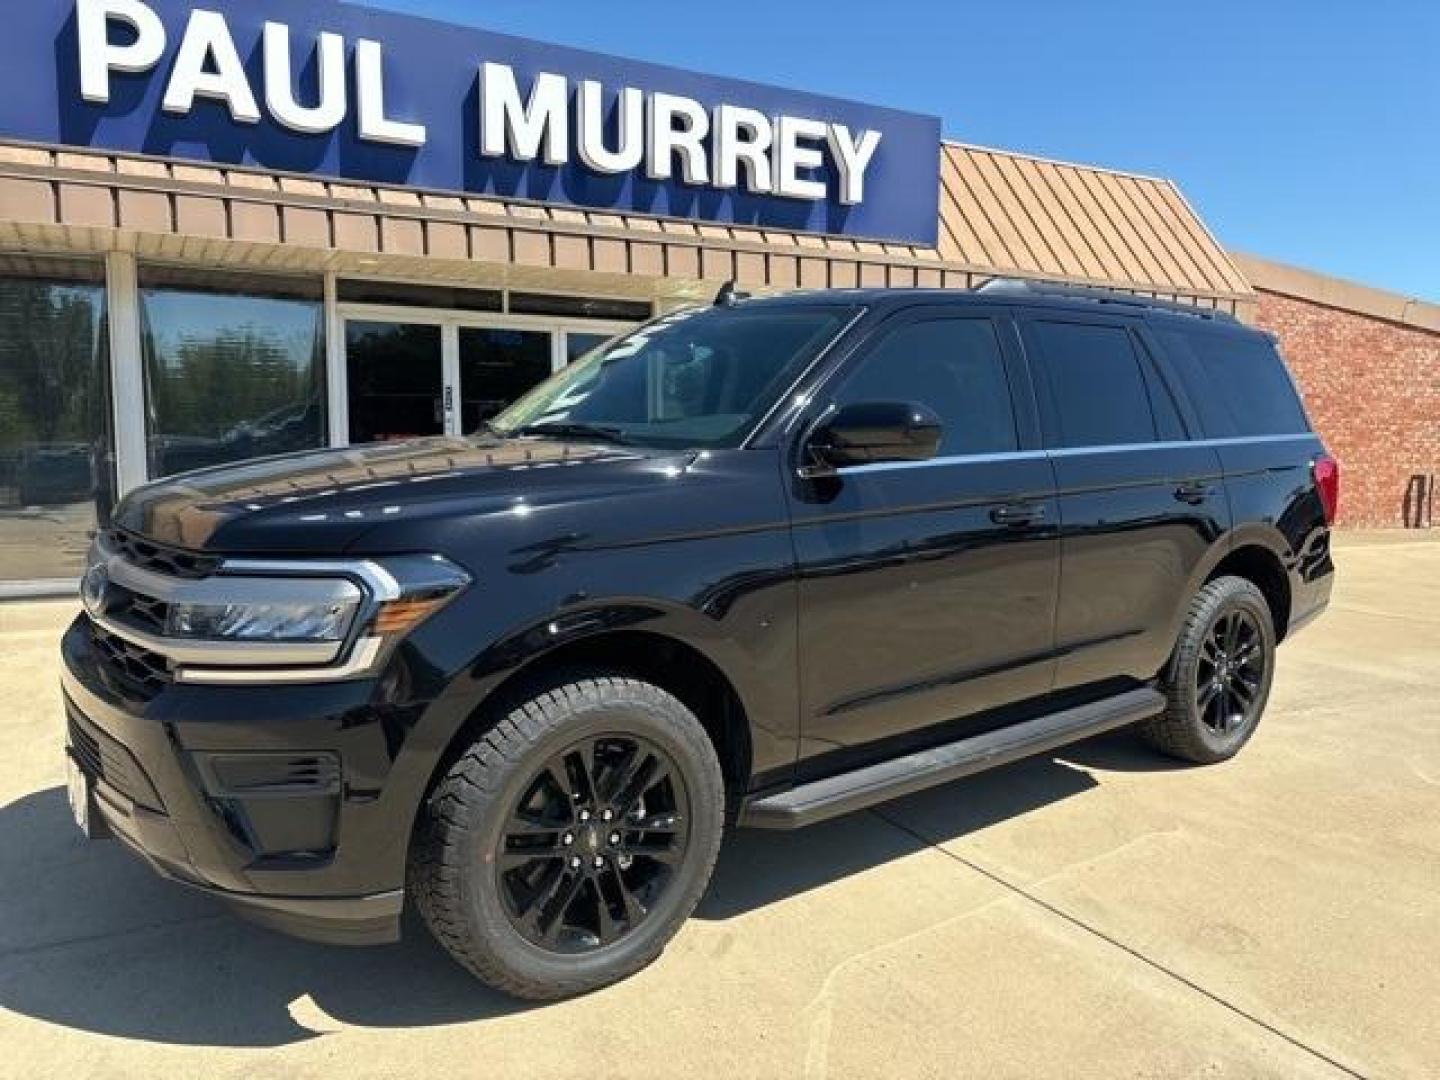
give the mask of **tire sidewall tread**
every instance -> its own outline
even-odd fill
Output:
[[[483,982],[515,996],[539,1001],[576,995],[622,979],[652,962],[695,908],[712,874],[723,831],[725,798],[723,773],[709,736],[691,711],[665,690],[635,679],[573,672],[560,676],[507,710],[473,740],[438,780],[421,809],[410,861],[409,890],[424,921],[445,949]],[[511,808],[544,760],[580,738],[608,732],[637,734],[661,746],[685,775],[690,812],[688,853],[654,911],[635,929],[614,944],[587,954],[568,955],[548,953],[521,937],[504,914],[490,859]]]
[[[1253,736],[1263,715],[1273,682],[1277,641],[1273,615],[1262,591],[1248,579],[1224,575],[1205,584],[1192,599],[1174,651],[1160,680],[1167,699],[1164,713],[1137,726],[1144,741],[1167,756],[1199,764],[1214,764],[1231,759]],[[1225,612],[1241,606],[1256,614],[1264,652],[1264,670],[1254,720],[1227,737],[1218,735],[1204,725],[1195,708],[1195,682],[1200,650],[1211,627]]]

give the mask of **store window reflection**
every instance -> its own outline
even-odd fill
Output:
[[[255,276],[237,276],[142,268],[140,294],[148,418],[148,453],[151,478],[258,457],[318,447],[326,443],[323,300],[321,283]]]
[[[112,507],[114,482],[103,266],[81,262],[10,257],[0,259],[0,590],[14,581],[79,578],[91,532]]]

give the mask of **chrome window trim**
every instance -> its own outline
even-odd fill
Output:
[[[994,463],[1052,457],[1071,457],[1092,454],[1195,448],[1213,448],[1260,443],[1311,442],[1319,438],[1311,432],[1293,434],[1194,440],[1182,440],[1074,447],[943,456],[923,461],[886,462],[840,467],[835,473],[840,476],[951,465]]]
[[[875,472],[912,469],[950,465],[996,463],[1041,459],[1047,457],[1047,450],[1025,450],[942,456],[922,461],[884,462],[841,467],[835,470],[836,474],[843,476],[865,474]]]
[[[1203,448],[1241,445],[1257,443],[1275,443],[1295,441],[1308,441],[1318,438],[1314,433],[1295,433],[1297,434],[1230,437],[1215,439],[1177,440],[1053,448],[1046,451],[1053,456],[1060,457],[1151,450],[1162,450],[1199,447]]]

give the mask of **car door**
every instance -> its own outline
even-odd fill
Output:
[[[1038,441],[1038,426],[1013,327],[994,311],[922,307],[891,317],[816,396],[815,417],[842,405],[868,401],[922,403],[936,412],[946,426],[938,457],[928,461],[846,467],[830,478],[792,481],[792,519],[799,574],[802,775],[815,775],[893,753],[901,742],[938,737],[932,726],[1047,693],[1053,672],[1053,632],[1059,560],[1053,474]]]
[[[1146,680],[1158,672],[1173,648],[1177,620],[1189,598],[1191,578],[1212,544],[1229,529],[1229,511],[1215,447],[1192,439],[1170,387],[1144,343],[1140,320],[1065,312],[1029,312],[1018,319],[1034,380],[1045,443],[1056,471],[1061,529],[1061,580],[1056,627],[1057,691],[1123,676]]]

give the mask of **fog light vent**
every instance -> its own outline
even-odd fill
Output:
[[[198,753],[194,756],[209,793],[218,798],[308,797],[339,794],[341,786],[340,758],[332,753],[228,753]]]

